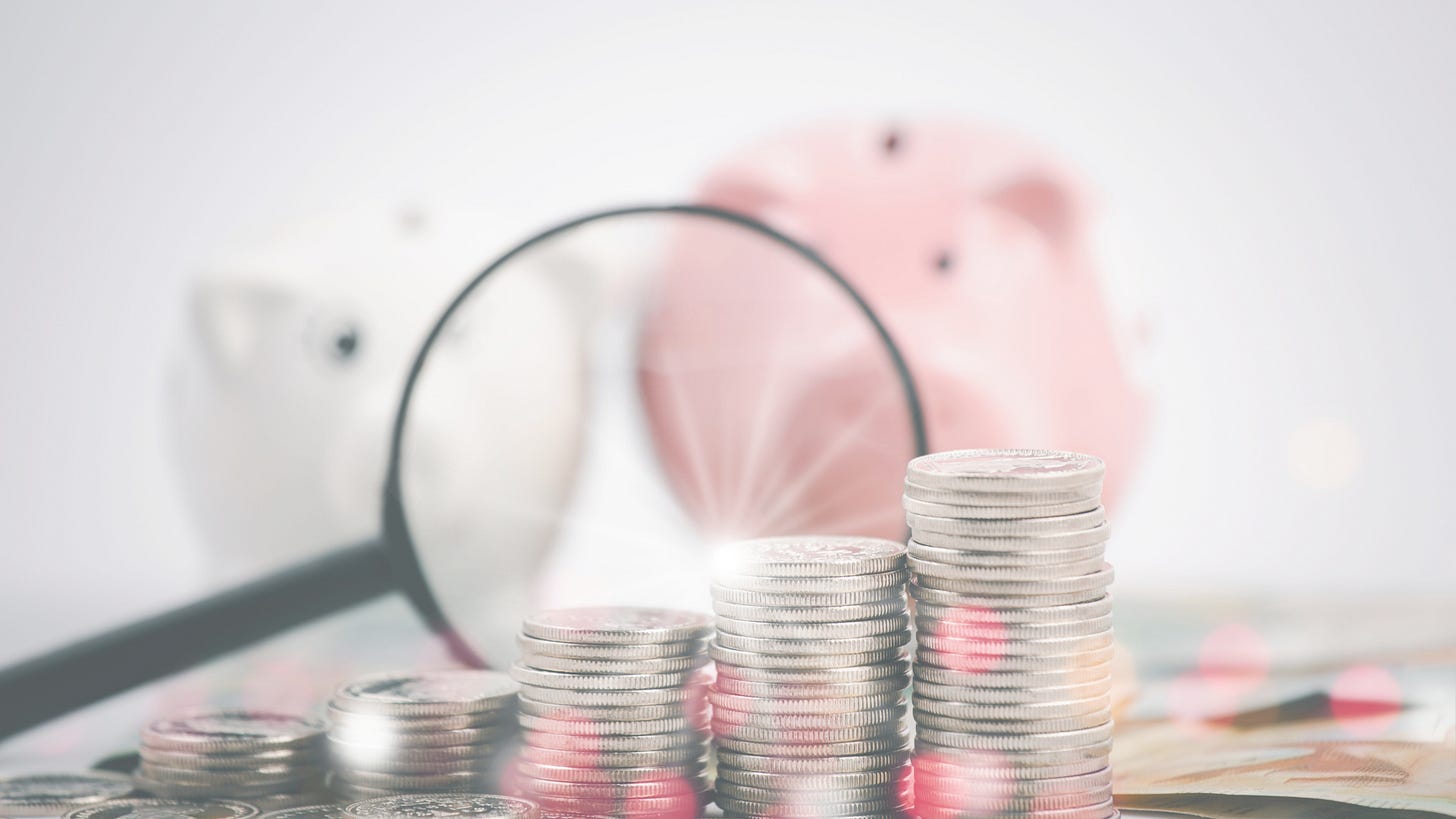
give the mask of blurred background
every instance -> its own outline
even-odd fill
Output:
[[[230,577],[188,506],[170,428],[174,359],[188,343],[195,282],[235,248],[255,247],[271,230],[367,202],[404,220],[445,209],[478,209],[494,215],[489,255],[534,230],[595,207],[692,199],[711,168],[758,141],[814,122],[952,120],[995,127],[1046,149],[1089,191],[1090,258],[1122,338],[1129,377],[1151,400],[1142,453],[1121,491],[1110,554],[1126,597],[1171,598],[1190,592],[1277,599],[1439,596],[1456,580],[1456,562],[1443,514],[1456,445],[1443,427],[1454,414],[1451,249],[1456,54],[1447,43],[1456,8],[1447,3],[793,3],[59,3],[0,4],[0,180],[4,180],[0,339],[1,542],[0,663],[191,598]]]

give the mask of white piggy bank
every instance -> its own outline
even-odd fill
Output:
[[[458,290],[514,239],[485,218],[461,214],[403,213],[379,210],[338,215],[293,225],[274,239],[215,263],[195,284],[185,338],[172,367],[170,407],[182,488],[219,574],[231,579],[257,575],[379,534],[388,442],[406,371],[430,326]],[[584,390],[583,328],[589,320],[575,278],[579,268],[570,257],[541,255],[528,272],[485,282],[485,297],[448,327],[430,360],[408,426],[403,484],[416,539],[430,539],[433,561],[425,566],[432,582],[468,580],[473,587],[470,630],[493,665],[514,655],[512,636],[532,603],[533,577],[550,545],[556,521],[552,515],[494,514],[499,509],[560,510],[571,490],[582,440]]]

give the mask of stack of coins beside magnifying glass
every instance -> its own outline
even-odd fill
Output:
[[[727,545],[716,552],[713,593],[718,632],[709,651],[718,665],[712,693],[714,742],[718,760],[715,800],[728,816],[898,816],[908,810],[908,743],[904,694],[909,682],[906,648],[911,639],[905,597],[905,547],[899,543],[865,538],[797,537],[756,540]]]
[[[1109,532],[1099,500],[1104,469],[1101,460],[1079,454],[1034,450],[971,450],[927,455],[910,461],[903,500],[912,534],[909,550],[918,641],[913,701],[916,730],[915,795],[920,819],[947,819],[969,815],[1053,815],[1067,819],[1102,819],[1116,815],[1111,796],[1110,664],[1113,650],[1109,588],[1113,569],[1102,560]]]
[[[305,800],[319,801],[325,768],[323,722],[293,715],[251,710],[198,710],[153,722],[141,733],[140,764],[133,778],[138,789],[158,796],[179,799],[231,798],[278,807]]]
[[[583,814],[637,817],[697,816],[706,796],[707,715],[704,644],[711,631],[711,617],[698,613],[656,608],[608,607],[555,610],[534,615],[524,620],[520,642],[524,654],[510,672],[521,685],[520,703],[523,744],[515,782],[522,795],[550,810]]]
[[[328,742],[332,765],[330,788],[341,797],[354,801],[406,792],[492,791],[499,783],[499,766],[509,758],[517,737],[516,684],[503,672],[459,669],[375,674],[340,686],[330,702]]]

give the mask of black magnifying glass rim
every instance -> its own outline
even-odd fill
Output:
[[[716,220],[741,227],[794,251],[837,284],[850,298],[868,320],[888,352],[909,410],[916,457],[928,453],[927,437],[922,406],[911,371],[895,340],[867,302],[845,277],[809,247],[750,216],[718,207],[690,204],[630,206],[592,212],[561,223],[531,237],[507,251],[466,284],[443,311],[426,336],[408,371],[392,430],[383,500],[384,549],[393,578],[429,626],[445,640],[452,654],[464,664],[485,667],[484,659],[453,629],[428,584],[411,535],[403,503],[401,473],[403,438],[411,401],[423,367],[446,325],[469,297],[492,274],[525,251],[560,234],[591,223],[617,217],[652,214],[672,214]]]

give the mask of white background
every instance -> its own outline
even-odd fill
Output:
[[[1125,592],[1440,593],[1456,578],[1446,519],[1456,447],[1446,428],[1456,409],[1451,381],[1456,110],[1456,5],[1444,3],[837,3],[3,3],[0,15],[0,662],[192,596],[205,585],[205,555],[182,509],[162,438],[162,364],[178,337],[183,291],[200,262],[231,237],[359,199],[423,203],[447,199],[501,204],[542,225],[593,206],[684,197],[707,163],[770,131],[828,115],[958,115],[1011,127],[1054,147],[1102,193],[1102,264],[1119,304],[1150,317],[1152,351],[1141,365],[1158,391],[1157,420],[1139,483],[1122,511],[1114,553]]]

